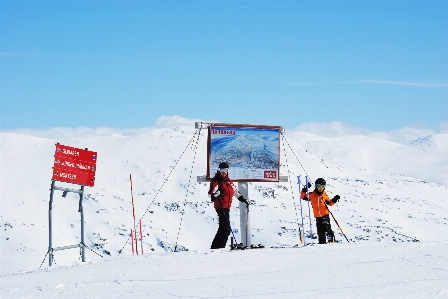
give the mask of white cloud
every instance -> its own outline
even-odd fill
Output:
[[[439,130],[441,134],[448,134],[448,122],[441,122],[439,125]]]
[[[440,123],[438,131],[430,128],[426,128],[424,124],[418,123],[411,126],[407,126],[397,130],[389,131],[373,131],[366,129],[347,125],[339,121],[336,121],[328,123],[320,123],[314,122],[302,124],[295,128],[294,130],[304,131],[316,135],[326,137],[334,137],[350,135],[359,135],[382,139],[395,142],[402,144],[407,144],[419,138],[439,133],[448,133],[448,123]]]
[[[293,85],[343,85],[366,84],[372,84],[393,85],[400,85],[418,87],[441,88],[448,88],[448,82],[442,81],[427,82],[407,81],[403,81],[381,80],[359,80],[355,81],[345,81],[323,82],[295,82],[293,83],[287,82],[284,84]]]
[[[403,144],[407,144],[419,138],[439,133],[442,134],[448,134],[448,122],[441,122],[437,129],[427,128],[421,123],[417,123],[397,130],[389,131],[372,131],[361,127],[351,126],[339,121],[335,121],[328,123],[322,123],[316,122],[304,123],[293,129],[293,131],[304,131],[318,136],[329,137],[334,137],[352,135],[359,135],[391,141]],[[121,135],[126,136],[138,134],[144,132],[147,128],[140,128],[126,129],[103,127],[92,128],[86,127],[69,128],[63,127],[57,127],[46,129],[19,129],[8,131],[2,131],[2,132],[28,135],[42,138],[55,139],[63,139],[78,138],[100,136]],[[182,117],[177,115],[169,116],[162,115],[156,121],[150,128],[166,128],[176,126],[189,126],[194,127],[196,122],[209,123],[219,123],[219,121],[206,121],[199,119],[191,119]]]
[[[444,82],[425,82],[405,81],[398,81],[378,80],[363,80],[359,81],[352,82],[354,83],[365,83],[378,84],[397,85],[401,85],[419,87],[427,87],[444,88],[448,88],[448,83]]]
[[[350,135],[365,135],[369,130],[349,126],[339,121],[333,121],[335,122],[325,123],[313,122],[302,124],[295,128],[294,130],[304,131],[316,135],[326,137],[332,137]]]
[[[60,127],[45,129],[39,129],[27,128],[5,131],[1,131],[4,133],[10,133],[28,135],[36,137],[52,139],[63,139],[78,138],[100,136],[121,135],[126,136],[138,134],[145,131],[148,128],[138,128],[128,129],[112,128],[104,126],[95,128],[85,127],[70,128],[66,127]],[[163,115],[156,120],[155,125],[151,128],[164,128],[176,126],[190,126],[194,128],[196,122],[207,122],[199,119],[190,119],[175,115],[173,116],[167,116]]]
[[[41,129],[31,129],[27,128],[8,131],[1,131],[7,133],[11,133],[27,135],[43,138],[54,139],[62,139],[75,138],[95,136],[105,136],[117,134],[121,135],[123,134],[123,130],[104,127],[93,128],[85,127],[70,128],[64,127],[55,127],[57,128]]]
[[[183,126],[190,126],[194,127],[195,123],[198,122],[213,122],[211,121],[204,121],[200,119],[191,119],[182,117],[177,115],[169,116],[162,115],[162,116],[157,119],[156,122],[155,127],[162,127]]]

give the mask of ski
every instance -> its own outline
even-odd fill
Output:
[[[291,245],[293,246],[287,245],[282,245],[272,246],[269,248],[278,249],[293,248],[301,248],[308,245],[309,244],[301,245],[297,244],[295,245]]]
[[[253,244],[249,246],[245,245],[242,244],[244,243],[240,243],[232,246],[230,250],[238,250],[255,249],[259,249],[264,248],[266,247],[262,244],[255,245]]]

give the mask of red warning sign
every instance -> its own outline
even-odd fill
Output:
[[[58,144],[56,144],[55,156],[52,180],[53,180],[88,186],[94,186],[95,178],[97,156],[97,152],[90,151]]]

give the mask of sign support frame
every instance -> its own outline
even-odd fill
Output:
[[[84,191],[84,187],[82,184],[81,189],[77,190],[66,188],[57,187],[55,184],[56,180],[52,180],[50,192],[49,210],[48,214],[49,220],[49,244],[48,248],[49,256],[49,266],[52,266],[53,260],[53,252],[55,251],[75,248],[80,247],[81,249],[81,256],[82,262],[85,262],[85,254],[84,231],[84,215],[82,203]],[[54,194],[54,190],[58,190],[63,191],[62,197],[66,197],[68,191],[69,192],[78,193],[80,198],[79,201],[79,207],[78,212],[80,212],[81,230],[81,242],[77,244],[59,247],[53,247],[52,242],[53,244],[52,229],[52,210]]]

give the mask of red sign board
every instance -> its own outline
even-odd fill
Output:
[[[76,148],[63,145],[59,144],[56,144],[55,158],[58,157],[64,157],[69,159],[87,161],[96,163],[97,157],[97,153],[95,152],[90,151]]]
[[[97,152],[90,151],[67,146],[59,144],[56,144],[55,156],[52,180],[53,180],[88,186],[94,186],[95,178],[97,156]]]
[[[87,172],[80,172],[71,170],[64,167],[54,167],[52,180],[60,181],[70,183],[88,186],[94,186],[95,178],[95,177],[94,173],[91,174]]]
[[[94,162],[90,162],[86,161],[69,159],[65,157],[55,157],[55,161],[54,162],[55,166],[59,166],[68,168],[72,170],[81,171],[91,172],[95,172],[96,166],[96,161]]]

